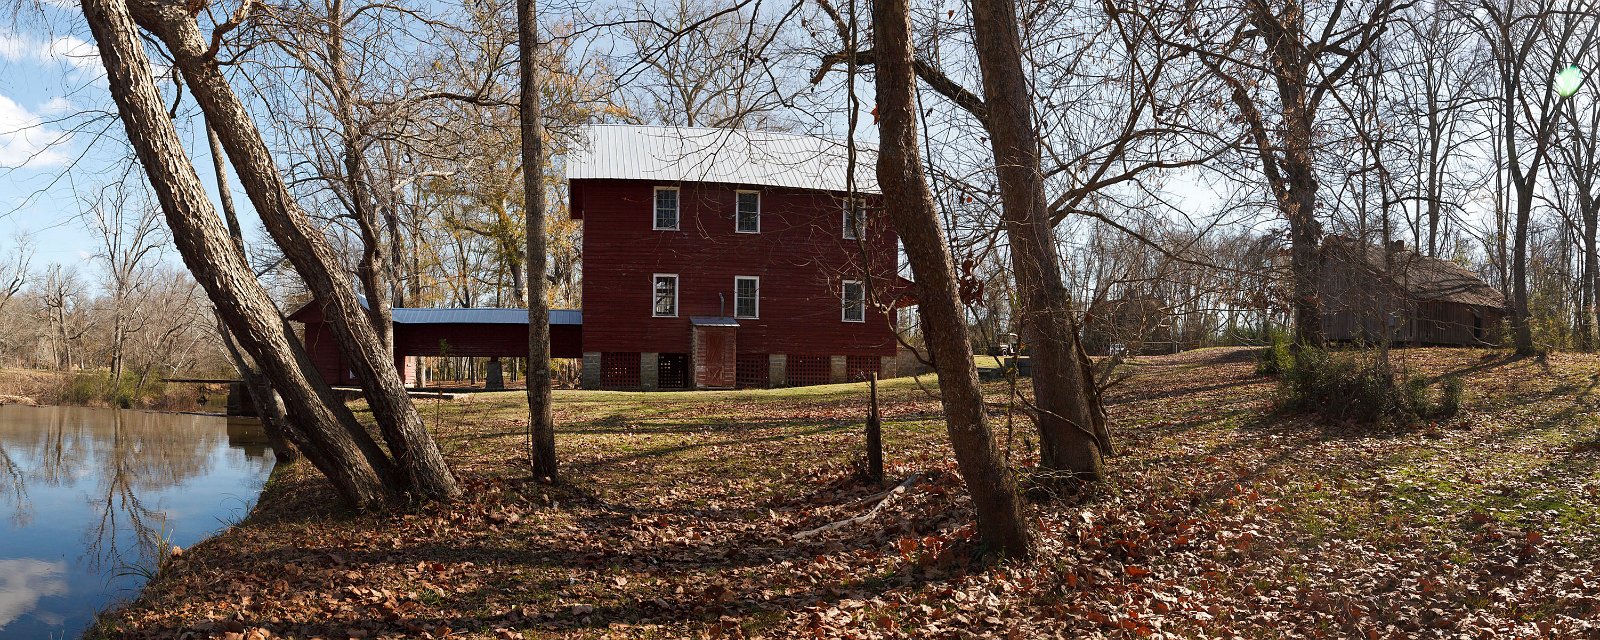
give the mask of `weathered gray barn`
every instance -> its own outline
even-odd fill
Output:
[[[1127,352],[1131,355],[1150,355],[1174,353],[1180,350],[1173,333],[1174,316],[1169,306],[1159,298],[1129,294],[1120,298],[1096,300],[1084,316],[1082,342],[1086,352],[1092,355],[1111,355],[1115,352]]]
[[[1328,340],[1377,342],[1386,336],[1397,344],[1487,346],[1498,344],[1506,306],[1502,294],[1465,268],[1451,261],[1428,257],[1408,249],[1399,241],[1384,249],[1337,235],[1324,239],[1319,290],[1324,311],[1323,328]]]

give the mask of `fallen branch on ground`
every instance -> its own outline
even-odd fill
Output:
[[[922,477],[923,473],[915,473],[886,493],[882,499],[867,512],[859,516],[834,522],[809,530],[794,534],[792,538],[798,540],[809,538],[823,533],[870,520],[884,507],[900,496],[905,494],[907,489]]]

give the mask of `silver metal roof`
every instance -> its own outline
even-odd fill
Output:
[[[587,128],[586,141],[569,155],[566,162],[567,179],[633,179],[666,182],[709,182],[846,192],[847,147],[843,140],[819,136],[734,129],[690,128],[623,125],[594,125]],[[880,193],[875,177],[876,147],[857,143],[856,190],[861,193]]]
[[[691,325],[699,326],[739,327],[739,323],[736,318],[724,316],[691,316]]]
[[[393,322],[399,324],[517,324],[526,325],[528,321],[528,310],[519,308],[393,308]],[[582,325],[582,310],[562,309],[551,309],[549,313],[551,325]]]

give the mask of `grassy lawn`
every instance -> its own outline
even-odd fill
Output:
[[[279,470],[248,520],[171,561],[141,598],[102,620],[101,635],[235,637],[448,637],[1017,637],[1594,637],[1600,634],[1600,544],[1600,422],[1595,415],[1600,359],[1558,353],[1545,362],[1474,350],[1404,350],[1398,357],[1431,376],[1464,375],[1469,393],[1466,411],[1446,421],[1399,429],[1333,424],[1274,412],[1272,380],[1254,375],[1249,351],[1214,349],[1137,360],[1108,397],[1120,454],[1109,461],[1112,477],[1096,495],[1035,500],[1044,554],[1032,563],[975,564],[968,505],[950,459],[931,378],[890,380],[881,385],[890,484],[918,473],[919,482],[871,521],[802,541],[792,534],[865,512],[883,489],[855,476],[865,410],[864,384],[768,391],[671,393],[556,392],[564,485],[552,488],[525,480],[523,395],[517,392],[417,403],[468,488],[460,501],[384,515],[352,515],[330,507],[331,494],[307,464]],[[1030,424],[1009,408],[1004,382],[989,385],[994,426],[1018,467],[1031,465]]]

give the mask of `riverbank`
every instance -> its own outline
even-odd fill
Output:
[[[61,406],[0,406],[0,638],[78,638],[103,610],[135,595],[173,545],[188,547],[246,516],[272,467],[273,455],[259,424],[223,418],[147,411]]]
[[[1455,419],[1406,429],[1365,429],[1273,413],[1274,382],[1254,374],[1249,352],[1206,350],[1138,361],[1131,378],[1112,389],[1110,410],[1121,449],[1104,490],[1090,499],[1036,502],[1044,554],[1038,563],[972,565],[971,510],[954,472],[935,399],[910,380],[889,380],[882,389],[888,484],[872,487],[855,476],[866,404],[861,384],[765,391],[669,393],[557,392],[558,449],[566,478],[558,488],[526,480],[524,396],[516,392],[417,402],[467,489],[461,500],[389,514],[352,514],[332,507],[332,493],[306,464],[277,469],[249,518],[169,561],[136,601],[101,618],[99,637],[465,637],[488,638],[842,637],[1049,636],[1446,637],[1593,637],[1600,605],[1600,425],[1599,358],[1559,354],[1544,362],[1473,350],[1404,350],[1395,356],[1434,376],[1464,376],[1468,408]],[[1004,382],[989,386],[996,429],[1021,451],[1030,425],[1008,419]],[[804,539],[794,534],[865,513],[902,480],[908,487],[870,520]]]
[[[163,383],[159,379],[147,380],[141,388],[130,375],[121,385],[113,385],[105,371],[81,371],[67,372],[48,370],[0,368],[0,405],[15,404],[42,406],[77,406],[110,408],[115,407],[178,413],[223,413],[228,391],[226,385],[211,384]]]

